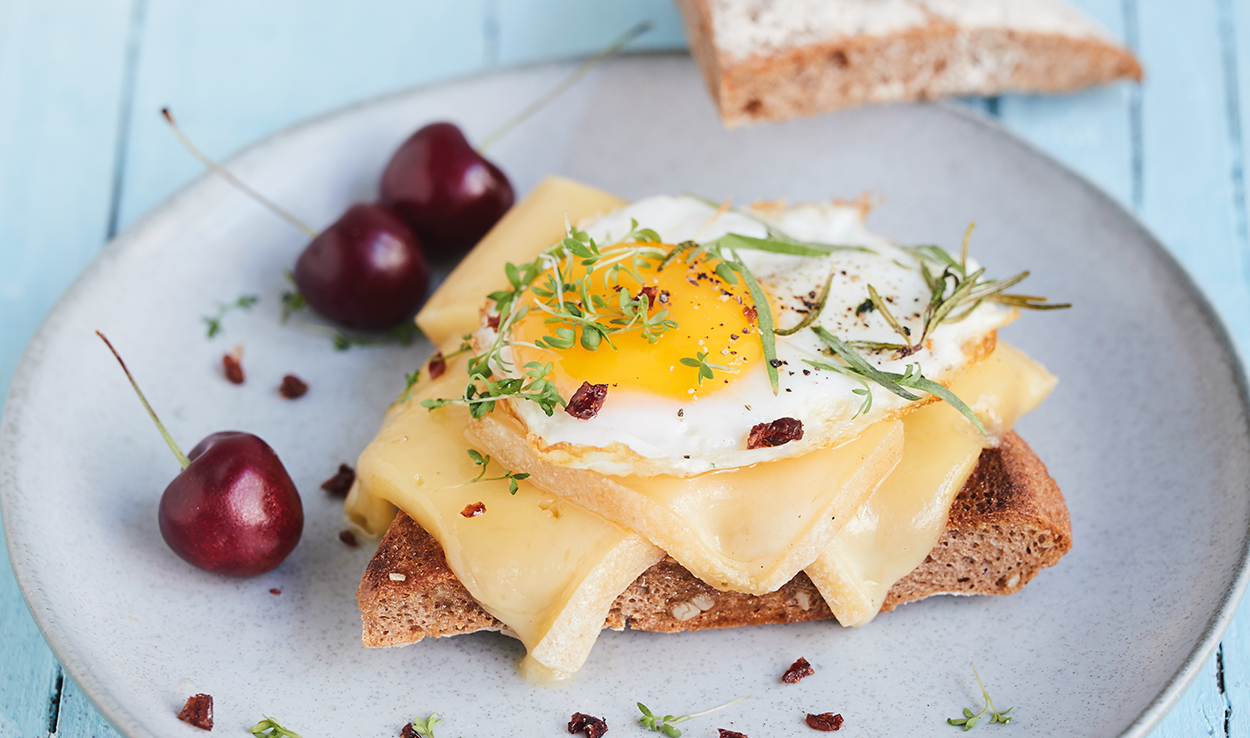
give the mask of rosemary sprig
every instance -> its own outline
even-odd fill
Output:
[[[821,252],[814,255],[826,255],[835,251],[856,251],[868,253],[877,253],[872,248],[863,246],[843,245],[801,241],[788,234],[769,221],[750,211],[730,207],[730,211],[743,216],[760,224],[766,229],[769,241],[804,247]],[[703,196],[688,194],[688,196],[714,208],[722,207],[721,203]],[[746,246],[736,246],[735,248],[750,248]],[[782,251],[778,253],[794,253]]]
[[[910,341],[910,334],[895,328],[901,335],[907,336],[903,346],[897,350],[900,356],[907,356],[919,350],[939,324],[961,321],[986,301],[1024,309],[1046,310],[1071,308],[1071,303],[1050,303],[1043,297],[1028,295],[1009,294],[1005,291],[1030,276],[1027,270],[1002,280],[983,279],[984,269],[967,272],[967,252],[974,224],[965,233],[961,251],[961,258],[957,261],[938,245],[913,246],[908,249],[918,262],[923,277],[930,290],[930,298],[922,318],[922,329],[916,341]],[[936,274],[931,270],[931,265],[942,269]],[[883,303],[873,300],[875,306],[880,309]],[[893,328],[898,321],[892,321]]]
[[[1006,724],[1010,722],[1014,716],[1007,715],[1013,708],[999,712],[994,705],[974,665],[971,665],[978,684],[982,692],[985,704],[980,712],[974,714],[969,708],[964,708],[963,713],[964,717],[959,719],[953,718],[946,719],[949,725],[962,726],[965,732],[973,728],[988,710],[992,715],[990,722],[992,724],[996,722]]]
[[[654,732],[661,732],[669,738],[677,738],[682,735],[682,731],[675,727],[676,724],[721,710],[751,698],[747,696],[701,712],[679,716],[667,715],[661,716],[655,715],[644,705],[640,701],[637,705],[642,714],[638,721],[642,726]]]
[[[491,478],[484,478],[491,460],[490,455],[485,455],[475,449],[469,448],[467,453],[474,463],[481,468],[478,476],[463,484],[472,484],[480,482],[500,481],[509,480],[509,493],[515,495],[519,488],[517,482],[528,478],[531,473],[517,473],[506,469],[502,476]]]
[[[860,376],[879,385],[908,401],[916,401],[922,398],[907,390],[914,389],[931,394],[948,403],[962,414],[984,435],[989,436],[988,430],[974,411],[946,387],[923,376],[918,365],[908,364],[902,374],[881,371],[870,364],[850,346],[819,326],[811,330],[847,365],[844,372]],[[828,365],[816,367],[836,369]]]
[[[831,269],[815,302],[801,321],[790,329],[775,329],[774,334],[781,336],[786,336],[794,334],[812,324],[819,316],[825,307],[835,270]]]

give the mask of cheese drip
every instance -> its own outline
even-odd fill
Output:
[[[902,424],[896,420],[877,423],[853,440],[836,447],[821,449],[797,458],[707,473],[694,477],[609,477],[592,471],[559,466],[543,460],[534,452],[517,426],[497,412],[468,427],[468,436],[512,469],[527,472],[538,486],[645,536],[701,580],[718,589],[758,595],[777,590],[823,552],[831,539],[900,461],[903,443]]]
[[[453,396],[463,389],[463,360],[454,360],[441,378],[416,384],[408,400],[392,408],[375,440],[363,451],[358,462],[358,483],[346,505],[349,518],[375,532],[392,504],[403,510],[442,545],[448,566],[477,602],[525,644],[530,659],[556,673],[579,670],[604,624],[612,602],[640,574],[663,557],[663,552],[640,536],[521,480],[514,496],[506,480],[470,483],[481,471],[466,451],[471,447],[463,432],[471,420],[466,407],[448,406],[430,412],[419,404],[421,399]],[[486,468],[486,478],[502,476],[505,467],[494,461]],[[478,502],[486,507],[482,514],[469,518],[461,513]]]
[[[973,471],[986,440],[964,417],[946,403],[932,403],[904,417],[904,456],[896,469],[837,534],[817,560],[805,570],[843,626],[857,626],[869,622],[879,611],[890,588],[922,563],[945,529],[950,506]],[[999,342],[993,355],[972,367],[951,385],[952,391],[970,405],[991,431],[990,443],[997,444],[1021,415],[1034,409],[1052,390],[1056,381],[1045,369],[1017,349]]]

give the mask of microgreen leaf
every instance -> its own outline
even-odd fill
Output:
[[[636,703],[642,714],[639,718],[639,723],[644,727],[654,732],[661,732],[670,738],[678,738],[683,733],[674,726],[682,722],[730,707],[751,698],[747,696],[704,711],[681,716],[665,715],[661,717],[654,714],[641,702]]]
[[[1014,707],[1000,712],[994,705],[974,665],[971,666],[985,702],[980,712],[974,713],[968,707],[962,710],[964,717],[960,719],[952,718],[947,719],[948,724],[962,727],[965,732],[972,729],[987,712],[991,713],[990,724],[996,723],[1007,724],[1015,717],[1007,715]]]
[[[413,730],[415,733],[423,738],[434,738],[434,727],[444,719],[438,717],[436,713],[431,713],[426,719],[414,718],[411,722]]]
[[[251,727],[250,731],[255,738],[302,738],[298,734],[282,726],[275,720],[264,715],[261,721]]]
[[[261,299],[254,295],[242,295],[231,303],[219,303],[215,314],[207,316],[202,316],[201,320],[205,323],[206,327],[207,338],[213,338],[222,332],[222,320],[227,313],[234,310],[241,310],[248,311]]]

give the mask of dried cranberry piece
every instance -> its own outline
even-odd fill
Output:
[[[814,674],[814,670],[805,658],[800,657],[786,670],[782,677],[783,683],[797,683],[805,677],[810,676]]]
[[[308,384],[293,374],[284,375],[279,391],[280,395],[286,399],[296,399],[306,394],[309,388]]]
[[[481,501],[467,505],[460,513],[463,517],[472,518],[482,515],[486,512],[486,506]]]
[[[189,698],[177,717],[181,720],[201,729],[212,731],[213,726],[213,698],[206,694],[196,694]]]
[[[830,732],[837,731],[842,727],[843,719],[840,714],[825,713],[817,715],[808,713],[806,719],[807,724],[812,728],[819,731]]]
[[[584,420],[590,419],[596,416],[602,406],[607,394],[608,384],[593,385],[588,382],[584,382],[570,399],[565,411],[573,417]]]
[[[441,351],[435,353],[428,362],[428,368],[430,379],[436,379],[442,376],[446,370],[446,362],[444,356]]]
[[[233,384],[240,385],[245,382],[245,375],[241,363],[241,351],[237,350],[233,353],[223,355],[222,360],[223,371],[227,380]]]
[[[605,734],[608,730],[605,720],[585,714],[579,712],[572,715],[568,727],[569,734],[575,734],[580,732],[584,732],[588,738],[599,738]]]
[[[766,423],[757,424],[751,430],[748,437],[747,448],[752,449],[780,446],[803,437],[803,430],[801,421],[793,418],[785,417]]]
[[[321,488],[336,497],[345,497],[348,493],[355,480],[356,475],[353,468],[345,464],[340,464],[339,468],[336,474],[322,483]]]

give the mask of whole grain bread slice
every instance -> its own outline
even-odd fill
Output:
[[[994,95],[1010,91],[1059,92],[1124,78],[1140,79],[1143,71],[1135,58],[1081,12],[1059,0],[678,0],[691,50],[727,126],[806,115],[864,103],[920,100],[953,95]]]
[[[1009,433],[1000,447],[983,451],[977,466],[952,506],[946,531],[919,568],[893,586],[881,608],[884,613],[902,604],[937,594],[1009,594],[1017,591],[1046,567],[1053,566],[1071,547],[1070,519],[1062,495],[1041,461],[1016,433]],[[448,568],[440,545],[402,511],[395,518],[367,569],[358,591],[365,647],[403,646],[428,636],[441,637],[506,627],[483,610]],[[666,558],[643,573],[614,603],[604,627],[669,632],[827,619],[834,617],[808,576],[801,573],[775,592],[760,596],[718,591],[697,579],[671,558]]]

